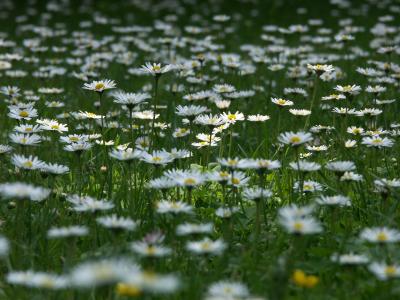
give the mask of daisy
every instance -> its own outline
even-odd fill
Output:
[[[368,269],[380,280],[386,280],[400,277],[400,267],[396,264],[390,264],[374,262],[368,266]]]
[[[322,191],[323,189],[322,185],[315,181],[305,181],[303,182],[302,191],[305,193],[309,193],[313,192]],[[293,189],[296,191],[298,191],[301,183],[297,181],[294,184]]]
[[[142,154],[142,151],[130,148],[125,148],[127,149],[113,149],[109,154],[109,156],[115,159],[122,161],[129,161],[135,159],[140,158]]]
[[[227,184],[227,183],[231,176],[230,172],[224,171],[212,171],[207,174],[207,178],[209,181],[218,182],[224,185]]]
[[[143,73],[152,75],[158,77],[165,73],[166,73],[173,69],[173,66],[169,64],[167,65],[162,66],[161,63],[154,63],[146,62],[145,65],[142,65],[141,70]]]
[[[181,170],[170,170],[164,174],[165,176],[173,181],[179,186],[185,187],[190,189],[200,185],[204,183],[207,177],[200,172],[196,170],[189,170],[185,171]]]
[[[116,259],[110,258],[97,261],[85,262],[79,264],[73,268],[69,276],[70,278],[70,286],[75,287],[84,288],[82,287],[90,288],[107,284],[114,283],[124,280],[129,276],[134,276],[139,274],[140,270],[139,266],[126,259]]]
[[[382,93],[386,91],[386,87],[381,86],[377,85],[375,86],[366,86],[368,87],[364,90],[368,93],[372,93],[377,94]]]
[[[316,145],[307,145],[306,148],[308,151],[315,152],[321,152],[326,151],[328,150],[328,146],[324,145],[314,146]]]
[[[299,116],[307,116],[311,114],[311,111],[310,110],[302,109],[289,109],[289,111],[292,115]]]
[[[89,230],[87,227],[83,226],[70,226],[66,227],[56,227],[50,228],[47,232],[47,237],[50,239],[64,238],[73,237],[78,237],[85,236],[88,234]]]
[[[190,241],[186,243],[186,249],[190,252],[197,254],[218,255],[222,253],[226,248],[226,244],[222,239],[212,240],[207,237],[203,239],[198,241]]]
[[[193,105],[184,106],[178,105],[176,108],[176,114],[179,116],[186,117],[190,120],[193,120],[195,117],[196,116],[201,114],[207,111],[208,110],[207,107],[203,106]]]
[[[78,212],[91,212],[93,213],[99,211],[105,211],[114,208],[114,204],[108,201],[102,200],[97,200],[93,198],[89,197],[84,197],[83,200],[73,206],[72,209]]]
[[[351,202],[349,197],[344,196],[340,195],[335,195],[337,196],[320,196],[320,197],[316,199],[316,202],[321,205],[325,205],[329,206],[333,205],[342,206],[351,206]]]
[[[139,241],[131,243],[130,247],[132,251],[141,256],[146,257],[163,257],[168,255],[173,251],[169,248],[165,247],[161,245],[157,245],[143,241]]]
[[[41,142],[41,138],[39,135],[33,134],[19,134],[13,133],[15,134],[11,134],[10,137],[11,142],[22,145],[26,146],[30,146],[39,144]]]
[[[239,208],[237,207],[220,207],[215,211],[215,215],[219,217],[224,219],[228,219],[232,217],[233,215],[239,211]]]
[[[40,132],[42,131],[40,127],[40,125],[20,124],[22,125],[16,126],[14,127],[14,131],[18,132],[19,133],[31,134]]]
[[[172,155],[166,151],[164,150],[160,150],[162,151],[153,151],[152,153],[144,152],[146,151],[141,152],[140,159],[139,157],[140,160],[150,164],[157,165],[165,165],[173,161],[174,159]]]
[[[56,175],[60,175],[68,173],[70,171],[68,166],[60,165],[59,164],[45,163],[45,164],[41,169],[42,172]]]
[[[0,194],[3,198],[8,199],[28,199],[32,201],[36,201],[40,202],[47,198],[50,194],[50,190],[45,188],[39,187],[34,186],[30,184],[18,182],[12,183],[6,183],[0,184]]]
[[[363,176],[359,174],[352,172],[344,172],[344,174],[340,177],[340,181],[363,181]]]
[[[379,178],[381,179],[376,179],[374,180],[374,184],[377,189],[377,191],[386,193],[390,191],[391,189],[400,188],[400,179],[393,179]]]
[[[209,114],[210,115],[200,114],[202,115],[198,115],[194,120],[195,125],[196,124],[208,126],[213,127],[215,127],[223,124],[227,122],[220,116]]]
[[[355,135],[360,135],[364,133],[364,129],[361,127],[352,126],[347,128],[347,133],[349,133]]]
[[[337,85],[334,89],[339,92],[344,94],[353,95],[351,96],[358,95],[361,91],[361,87],[356,85],[347,85],[345,86]]]
[[[360,239],[373,243],[390,243],[399,242],[400,240],[400,233],[398,230],[385,227],[375,227],[371,228],[366,228],[361,231],[360,235]]]
[[[162,214],[169,213],[184,213],[191,214],[193,209],[193,207],[181,201],[176,201],[172,202],[172,201],[163,200],[156,203],[156,208],[158,213]]]
[[[74,142],[69,144],[64,147],[64,151],[65,150],[69,152],[75,152],[80,153],[84,151],[88,150],[92,148],[92,144],[84,141],[79,141],[81,142]]]
[[[382,138],[378,136],[374,136],[376,137],[364,137],[361,142],[363,144],[367,146],[367,147],[371,147],[382,148],[391,147],[394,145],[394,141],[391,139],[384,137]]]
[[[129,218],[119,217],[117,215],[113,214],[114,215],[108,216],[100,217],[96,219],[97,223],[98,223],[104,227],[107,228],[115,230],[125,230],[130,231],[134,230],[137,226],[137,223],[133,221],[133,220]]]
[[[253,122],[262,122],[266,121],[270,119],[270,116],[266,115],[262,115],[258,114],[256,115],[249,115],[247,116],[247,120]]]
[[[40,126],[42,130],[51,131],[56,131],[60,133],[69,131],[68,130],[68,128],[66,124],[62,124],[55,120],[44,119],[42,120],[37,120],[36,122],[41,125]]]
[[[249,160],[245,161],[242,160],[239,166],[241,168],[251,169],[255,169],[262,172],[267,171],[275,170],[281,168],[281,162],[277,160],[259,159]]]
[[[15,86],[4,86],[0,88],[0,93],[10,97],[11,98],[20,96],[20,88],[19,88]]]
[[[215,104],[219,109],[224,110],[229,108],[231,104],[231,101],[227,100],[218,100],[214,102],[216,103]]]
[[[293,169],[298,171],[307,172],[316,171],[320,169],[322,167],[317,163],[304,160],[300,160],[297,162],[293,162],[289,163],[289,166]]]
[[[334,172],[341,173],[352,171],[356,169],[354,162],[350,161],[332,161],[334,162],[330,162],[325,165],[325,168]]]
[[[67,277],[63,276],[59,276],[54,274],[41,272],[27,271],[10,271],[6,276],[6,281],[10,284],[15,285],[19,285],[33,288],[44,289],[56,290],[61,289],[68,287],[68,281]]]
[[[213,224],[211,223],[196,224],[194,223],[186,223],[182,224],[179,224],[176,229],[176,234],[179,236],[195,235],[200,234],[207,234],[212,232],[213,230]]]
[[[103,93],[106,90],[115,88],[116,86],[115,82],[113,80],[105,79],[103,80],[97,81],[93,81],[90,83],[85,83],[82,88],[85,89],[94,91],[99,93]]]
[[[346,140],[345,143],[345,147],[348,148],[353,148],[357,146],[357,141],[355,140]]]
[[[324,100],[341,100],[346,99],[346,96],[342,94],[330,94],[332,95],[325,96],[320,99]]]
[[[38,113],[36,109],[32,107],[21,108],[13,107],[11,108],[10,106],[10,111],[8,114],[9,117],[14,119],[21,120],[31,120],[32,118],[36,118],[38,115]]]
[[[338,255],[340,254],[334,254],[331,256],[331,260],[340,264],[341,265],[360,265],[365,264],[369,262],[369,258],[365,255],[361,255],[352,253],[350,253],[346,254]]]
[[[248,177],[247,178],[246,173],[238,171],[233,171],[231,175],[227,183],[227,184],[235,187],[239,187],[247,185],[247,184],[250,179],[250,177]]]
[[[60,141],[68,144],[75,143],[84,142],[88,142],[89,138],[89,136],[80,134],[74,134],[66,136],[61,136],[60,139]]]
[[[213,134],[211,135],[200,133],[201,134],[197,134],[196,137],[196,138],[201,141],[195,142],[194,141],[191,145],[197,148],[200,148],[208,146],[214,147],[218,146],[218,142],[222,139]]]
[[[233,86],[228,84],[217,84],[213,86],[213,91],[216,93],[221,94],[225,94],[234,92],[237,89]]]
[[[294,102],[289,100],[287,100],[280,98],[271,98],[271,102],[278,105],[279,106],[283,107],[284,106],[290,106],[294,105]]]
[[[151,97],[148,93],[132,93],[118,92],[113,94],[114,99],[114,103],[125,105],[129,108],[131,109],[135,106],[142,103]]]
[[[173,137],[175,138],[179,138],[184,137],[190,134],[191,132],[189,128],[176,128],[172,134]]]
[[[315,218],[311,217],[303,217],[305,218],[297,219],[282,219],[282,217],[279,221],[281,225],[285,228],[288,233],[297,234],[303,235],[314,234],[322,232],[322,228],[320,224]]]
[[[22,155],[14,154],[11,159],[13,164],[17,167],[20,168],[28,170],[34,170],[43,168],[46,164],[44,162],[38,159],[38,157],[35,157],[31,155],[28,157],[26,157]]]
[[[206,300],[219,299],[249,299],[249,292],[247,287],[243,284],[239,282],[230,281],[226,281],[222,280],[224,281],[219,281],[210,285],[207,291],[207,295]]]
[[[278,138],[279,142],[280,142],[284,144],[290,145],[294,147],[299,146],[305,143],[309,142],[313,139],[311,134],[306,132],[301,131],[296,133],[292,132],[289,132],[281,133]]]
[[[139,289],[149,293],[156,294],[167,294],[175,292],[180,286],[180,282],[178,278],[174,275],[170,274],[157,274],[152,271],[142,271],[137,274],[132,272],[128,274],[128,276],[123,279],[123,283],[133,287],[138,287]]]
[[[272,192],[270,190],[266,189],[265,189],[254,187],[250,188],[247,188],[243,189],[242,193],[242,197],[245,199],[254,201],[258,201],[263,199],[268,198],[272,196]]]
[[[237,121],[241,121],[245,120],[244,114],[239,112],[233,113],[227,112],[229,113],[223,113],[221,116],[221,117],[224,122],[224,123],[228,123],[233,124],[237,122]]]
[[[11,152],[14,149],[11,146],[0,144],[0,154],[3,154]]]
[[[334,71],[335,70],[333,66],[332,65],[320,64],[313,65],[309,64],[307,64],[307,69],[317,74],[317,75],[321,75],[324,73],[330,73]]]

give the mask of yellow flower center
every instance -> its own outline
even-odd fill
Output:
[[[293,226],[293,228],[297,231],[301,231],[304,227],[303,223],[299,222],[295,222]]]
[[[75,142],[79,141],[79,138],[77,137],[71,137],[68,139],[72,142]]]
[[[196,183],[196,180],[192,178],[188,178],[184,180],[184,184],[187,185],[192,185]]]
[[[154,65],[153,68],[154,71],[157,72],[161,71],[161,67],[158,65]]]
[[[379,233],[378,233],[377,237],[376,237],[378,241],[383,242],[387,241],[388,239],[388,237],[386,233],[382,232],[381,232]]]
[[[49,278],[47,278],[43,280],[41,284],[42,286],[46,288],[50,288],[54,287],[54,281]]]
[[[53,125],[52,124],[51,129],[56,130],[60,129],[59,128],[59,125]]]
[[[230,287],[226,287],[225,286],[224,291],[226,294],[231,294],[232,293],[232,289]]]
[[[179,209],[181,207],[177,202],[176,204],[175,202],[171,204],[171,207],[175,209]]]
[[[95,90],[100,90],[104,89],[105,85],[102,83],[97,83],[95,86]]]
[[[291,137],[289,141],[291,142],[289,143],[297,143],[301,142],[301,138],[298,136],[294,136],[292,137]]]
[[[204,250],[210,250],[211,246],[212,245],[208,242],[203,242],[201,245],[201,249]]]
[[[161,157],[157,156],[156,156],[151,159],[155,162],[159,162],[163,159]]]
[[[233,183],[231,184],[240,184],[240,179],[236,178],[232,178],[231,182]]]
[[[27,168],[31,168],[33,166],[33,162],[31,161],[27,161],[23,163],[23,166]]]
[[[228,165],[232,166],[237,164],[237,161],[235,160],[231,160],[233,159],[227,161]]]
[[[304,184],[303,189],[303,190],[307,191],[308,190],[309,191],[313,189],[313,186],[312,185]]]
[[[277,104],[282,105],[286,104],[286,100],[282,99],[278,99]]]
[[[118,283],[116,288],[116,292],[118,295],[125,296],[135,297],[140,295],[141,291],[140,290],[137,286],[130,284]]]
[[[148,246],[147,250],[147,254],[152,255],[154,255],[156,251],[156,248],[153,246]]]
[[[228,117],[228,120],[236,120],[236,115],[234,114],[230,114],[226,117]]]
[[[372,140],[372,144],[377,145],[382,144],[382,139],[380,138],[376,138]]]
[[[348,86],[344,86],[343,89],[344,92],[348,92],[352,90],[352,86],[350,85],[346,85]]]
[[[385,269],[385,274],[389,276],[392,276],[396,274],[396,268],[393,266],[387,266]]]
[[[21,111],[19,114],[19,116],[25,118],[29,116],[29,113],[26,111]]]

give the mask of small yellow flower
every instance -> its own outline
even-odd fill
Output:
[[[308,288],[312,288],[319,282],[319,278],[318,277],[313,275],[309,275],[305,274],[306,273],[301,270],[298,270],[298,269],[294,271],[292,277],[292,281],[298,286]]]

